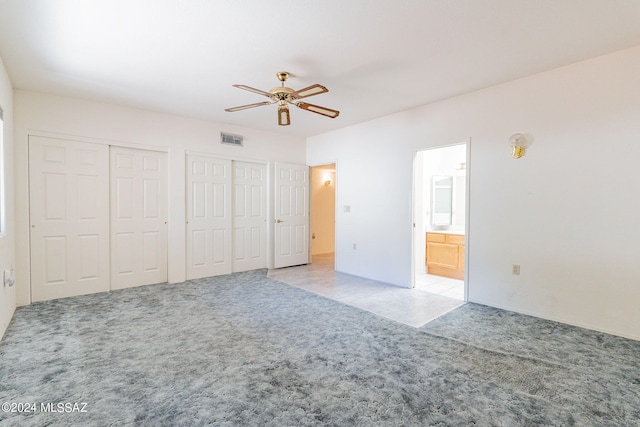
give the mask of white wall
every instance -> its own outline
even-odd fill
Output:
[[[64,138],[71,138],[118,145],[168,150],[170,207],[169,216],[169,249],[168,274],[170,283],[185,281],[185,152],[194,152],[247,161],[266,162],[279,161],[305,164],[305,140],[301,138],[148,111],[78,99],[20,90],[14,92],[15,109],[16,229],[17,304],[21,305],[30,303],[29,250],[28,157],[28,134],[60,135]],[[221,131],[244,135],[244,147],[227,146],[219,143]]]
[[[640,179],[636,168],[640,153],[640,46],[611,54],[307,139],[307,163],[314,164],[337,160],[341,170],[337,199],[337,270],[408,287],[411,270],[411,210],[412,160],[414,151],[428,147],[457,143],[471,138],[469,170],[470,178],[469,259],[469,300],[629,337],[640,339],[640,224]],[[530,134],[534,139],[524,158],[516,160],[509,157],[508,137],[517,132]],[[511,275],[511,265],[521,264],[521,276]],[[351,205],[351,213],[341,212],[344,205]]]
[[[0,337],[1,339],[13,315],[16,304],[16,287],[5,287],[2,278],[2,272],[15,266],[15,248],[14,197],[13,126],[13,88],[0,57],[0,106],[3,110],[4,169],[5,173],[5,231],[0,237]]]

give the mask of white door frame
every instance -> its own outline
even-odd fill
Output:
[[[410,287],[415,289],[415,279],[417,267],[416,262],[416,248],[418,237],[417,238],[416,219],[416,194],[418,186],[416,181],[418,174],[416,170],[416,161],[418,153],[431,150],[466,144],[466,157],[465,198],[465,250],[464,293],[464,302],[468,301],[469,279],[469,256],[470,250],[469,246],[470,226],[470,200],[471,156],[471,148],[472,140],[470,137],[467,141],[451,144],[434,146],[416,150],[413,153],[413,158],[412,163],[413,167],[412,182],[412,221],[411,225],[412,229],[411,250],[411,278]]]

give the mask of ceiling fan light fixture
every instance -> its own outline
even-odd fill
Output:
[[[289,110],[287,106],[279,106],[278,111],[278,124],[281,126],[285,126],[290,125],[290,114]]]

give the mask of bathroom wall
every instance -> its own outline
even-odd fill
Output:
[[[465,229],[465,210],[466,202],[465,198],[466,176],[466,144],[459,144],[457,145],[442,147],[421,151],[416,154],[423,157],[422,175],[423,179],[423,196],[424,200],[423,221],[425,226],[424,231],[429,231],[434,229],[432,225],[433,198],[433,176],[451,176],[453,181],[452,198],[452,224],[445,229],[449,230],[464,233]],[[460,169],[462,164],[464,164],[464,169]]]

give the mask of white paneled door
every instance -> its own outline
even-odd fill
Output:
[[[187,155],[186,160],[186,199],[187,222],[186,226],[187,256],[187,279],[191,279],[232,273],[233,268],[232,257],[232,161],[201,156]]]
[[[262,164],[234,161],[232,165],[233,169],[233,208],[232,212],[233,218],[233,272],[253,270],[266,267],[266,167]]]
[[[29,136],[29,147],[31,278],[32,302],[109,290],[109,147],[104,145],[33,136]]]
[[[120,289],[134,286],[167,282],[167,211],[168,207],[167,192],[166,153],[118,147],[111,147],[111,168],[110,172],[111,186],[111,289]]]
[[[275,220],[274,233],[274,268],[278,268],[309,263],[309,166],[286,163],[275,163],[275,185],[274,216]]]

